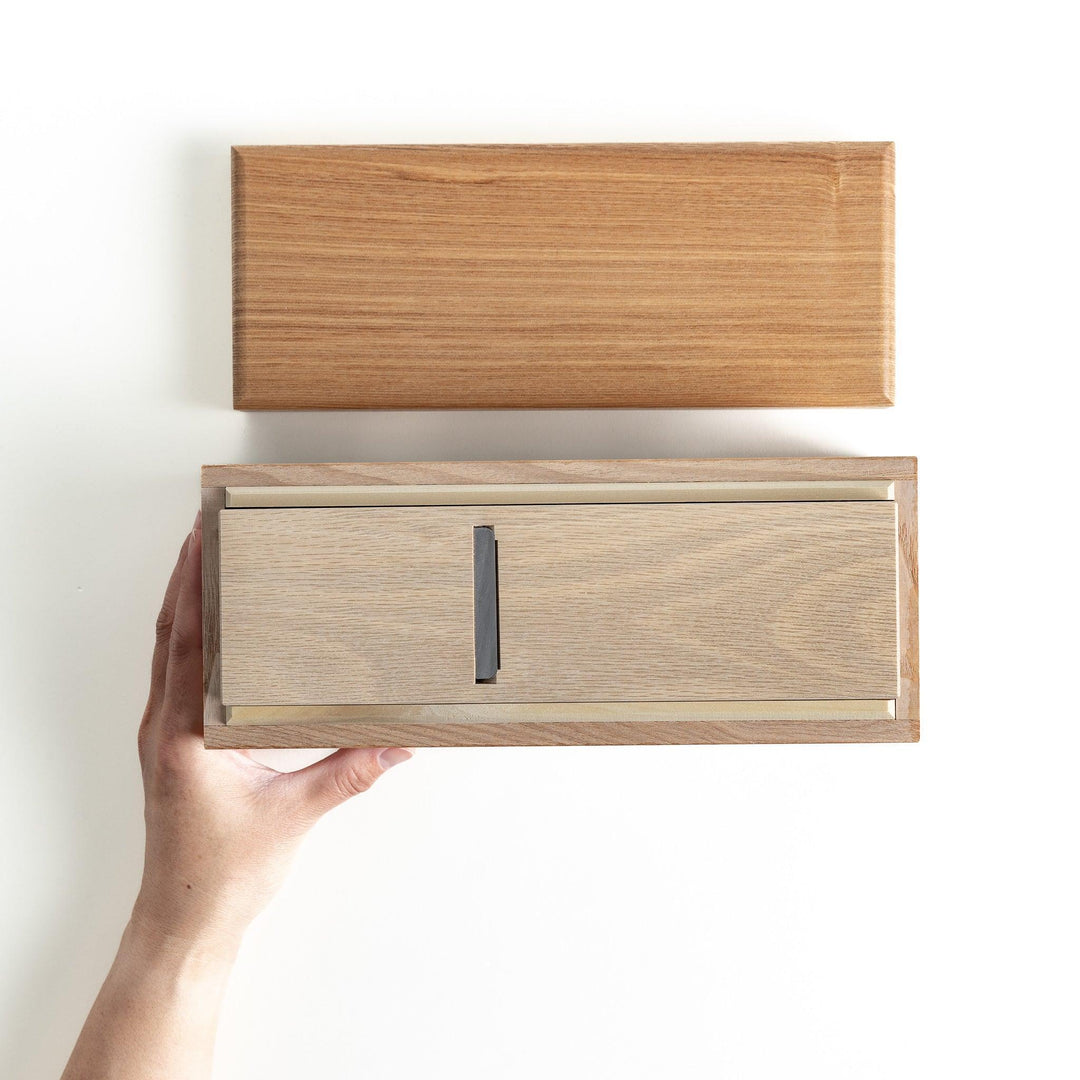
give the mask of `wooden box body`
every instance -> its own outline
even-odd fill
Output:
[[[682,461],[511,462],[210,466],[203,471],[205,734],[207,746],[474,745],[699,742],[910,741],[918,738],[916,483],[914,458]],[[477,678],[481,622],[476,575],[491,573],[496,602],[484,615],[497,639],[498,671]],[[477,528],[494,533],[495,565],[474,572]]]

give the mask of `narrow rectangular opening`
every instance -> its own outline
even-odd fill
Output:
[[[499,641],[498,585],[497,546],[493,526],[475,526],[473,532],[474,637],[475,677],[476,683],[495,683],[500,662]]]

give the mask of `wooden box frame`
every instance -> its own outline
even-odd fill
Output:
[[[212,748],[375,746],[553,745],[596,744],[913,742],[919,739],[917,515],[917,465],[913,457],[808,458],[417,463],[382,463],[206,466],[202,469],[204,714],[205,744]],[[463,722],[452,707],[426,706],[407,721],[322,719],[315,708],[304,721],[230,725],[221,699],[220,668],[219,516],[229,487],[382,487],[404,485],[617,484],[650,483],[800,482],[891,482],[897,510],[899,690],[892,715],[854,719],[828,714],[796,716],[771,715],[767,712],[706,718],[688,702],[682,712],[667,709],[663,720],[640,711],[625,718],[611,718],[612,705],[600,707],[594,718],[558,719],[551,708],[532,710],[534,718]],[[529,709],[507,708],[503,711],[529,717]]]

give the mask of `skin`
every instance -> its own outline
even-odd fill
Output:
[[[142,884],[115,960],[85,1024],[63,1076],[64,1080],[144,1080],[149,1076],[167,1076],[172,1080],[191,1080],[210,1076],[219,1005],[244,931],[281,885],[303,836],[323,814],[370,787],[384,771],[412,756],[403,748],[343,749],[297,772],[280,773],[251,759],[245,751],[205,750],[202,741],[201,574],[201,524],[198,516],[172,573],[157,624],[149,697],[137,737],[145,794],[146,845]]]

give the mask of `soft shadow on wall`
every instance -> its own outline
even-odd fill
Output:
[[[176,165],[179,186],[175,198],[175,294],[178,298],[180,351],[175,370],[177,398],[203,408],[231,408],[231,255],[230,146],[225,140],[196,141],[180,151]]]
[[[778,456],[816,456],[847,452],[784,430],[782,426],[762,412],[668,411],[630,410],[598,411],[493,411],[245,413],[241,451],[245,462],[524,460]]]

